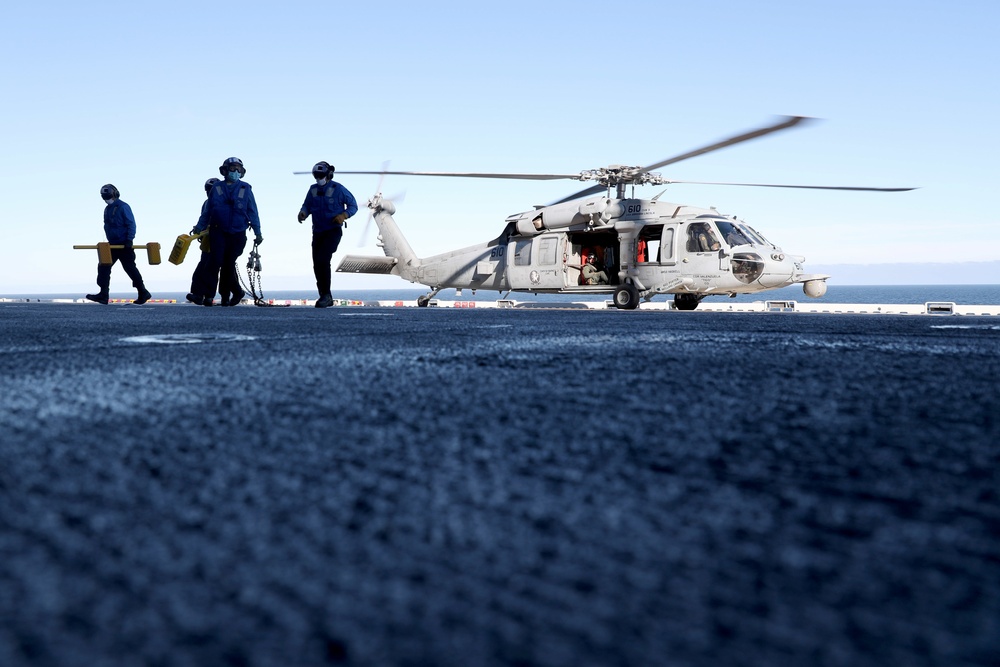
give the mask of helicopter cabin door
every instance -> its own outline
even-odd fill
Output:
[[[508,255],[511,259],[507,268],[509,287],[516,290],[537,290],[541,291],[558,290],[563,287],[562,247],[565,243],[565,234],[557,233],[530,238],[515,238],[509,243]]]

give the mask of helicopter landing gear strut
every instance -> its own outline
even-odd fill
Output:
[[[692,293],[676,293],[674,296],[674,307],[678,310],[684,310],[686,311],[695,310],[703,297],[700,295]]]
[[[427,307],[431,299],[432,299],[439,293],[440,289],[435,289],[428,294],[419,296],[416,301],[418,307]]]
[[[629,310],[638,308],[639,302],[639,293],[636,287],[629,283],[625,283],[618,286],[615,291],[613,297],[614,305],[619,309]]]

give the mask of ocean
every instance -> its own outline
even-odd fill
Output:
[[[1000,305],[1000,284],[986,285],[881,285],[847,286],[829,285],[826,296],[813,300],[804,295],[799,285],[753,294],[736,296],[732,302],[749,302],[773,300],[786,301],[865,304],[872,303],[895,304],[922,304],[928,302],[952,302],[958,305]],[[418,296],[428,293],[428,289],[361,289],[332,291],[334,298],[370,302],[386,300],[415,300]],[[536,294],[514,292],[507,297],[514,300],[550,303],[581,301],[599,301],[602,297],[590,295]],[[443,300],[494,301],[506,295],[500,292],[463,290],[460,295],[453,288],[440,291],[436,298]],[[50,301],[56,299],[81,299],[93,286],[81,286],[81,291],[74,293],[69,292],[40,294],[0,294],[0,298],[34,301]],[[267,290],[265,285],[264,298],[280,300],[316,299],[315,290]],[[154,293],[154,299],[184,301],[185,292]],[[111,292],[112,298],[135,298],[134,290]],[[727,296],[709,297],[706,303],[731,301]],[[653,299],[653,303],[667,300],[671,297],[660,296]]]

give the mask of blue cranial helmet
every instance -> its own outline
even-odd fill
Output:
[[[334,167],[324,160],[314,165],[312,169],[312,176],[317,179],[328,178],[332,179],[333,174],[335,170]]]
[[[233,171],[239,172],[241,177],[245,175],[246,171],[242,162],[238,157],[229,157],[222,164],[219,169],[221,175],[226,176],[228,172]]]

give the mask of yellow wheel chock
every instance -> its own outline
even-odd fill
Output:
[[[180,265],[183,261],[190,245],[196,239],[200,239],[202,246],[202,250],[207,252],[208,236],[208,229],[196,234],[182,234],[178,236],[168,258],[169,262],[176,265]]]
[[[112,264],[111,249],[123,249],[125,245],[113,245],[108,242],[100,242],[95,245],[74,245],[72,249],[97,249],[100,264]],[[148,261],[150,265],[157,265],[161,263],[160,250],[160,244],[155,242],[150,242],[144,245],[133,245],[133,249],[146,249]]]

